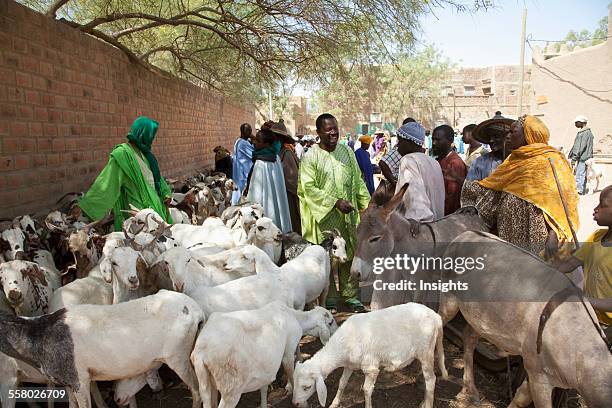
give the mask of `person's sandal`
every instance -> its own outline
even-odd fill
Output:
[[[334,315],[338,313],[337,307],[334,305],[327,305],[326,308],[332,315]]]
[[[351,305],[351,309],[353,312],[354,313],[366,313],[367,311],[364,305]]]

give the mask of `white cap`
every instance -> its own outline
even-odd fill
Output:
[[[574,122],[578,122],[587,123],[588,120],[587,120],[586,116],[582,115],[578,115],[574,120]]]

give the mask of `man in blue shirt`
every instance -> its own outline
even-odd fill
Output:
[[[511,152],[506,142],[506,136],[511,130],[512,119],[504,118],[493,118],[480,123],[472,132],[472,137],[481,143],[490,145],[491,151],[483,154],[472,162],[467,174],[466,180],[481,180],[489,176],[505,159]]]

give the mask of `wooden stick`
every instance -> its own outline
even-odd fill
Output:
[[[565,215],[573,237],[576,249],[580,248],[579,247],[579,243],[574,228],[573,224],[570,218],[568,209],[566,201],[564,196],[562,190],[554,164],[554,158],[548,158],[550,165],[552,169],[553,175],[556,182],[557,188],[563,207]]]

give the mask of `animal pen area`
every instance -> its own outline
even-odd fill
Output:
[[[40,344],[56,344],[58,348],[36,348],[49,361],[54,354],[65,356],[66,366],[49,373],[68,385],[84,387],[89,395],[89,379],[111,376],[113,370],[134,357],[126,352],[155,353],[155,336],[164,337],[190,365],[182,368],[166,354],[152,357],[155,362],[139,371],[136,383],[126,384],[120,399],[114,382],[101,379],[92,390],[94,406],[193,407],[193,395],[185,382],[192,370],[189,360],[196,333],[203,322],[185,298],[193,283],[184,271],[193,267],[201,279],[220,284],[232,279],[255,276],[255,271],[242,272],[263,253],[278,262],[289,244],[257,206],[231,206],[231,197],[235,187],[231,179],[213,172],[215,145],[232,146],[242,123],[255,123],[255,111],[213,92],[131,62],[122,51],[62,23],[35,12],[11,0],[0,0],[0,195],[2,272],[27,286],[31,293],[18,293],[5,276],[0,299],[0,311],[33,317],[51,313],[58,319],[39,325],[46,330],[61,319],[61,327],[45,332]],[[124,142],[133,119],[144,114],[161,123],[154,149],[161,169],[173,192],[171,217],[204,227],[220,251],[201,244],[196,230],[174,229],[145,210],[131,208],[121,232],[114,232],[111,218],[92,223],[71,215],[71,210],[104,167],[114,146]],[[436,364],[434,408],[507,407],[523,378],[520,357],[503,357],[494,346],[482,340],[477,348],[473,372],[479,400],[462,392],[464,371],[461,319],[444,329],[443,353],[449,378],[443,378]],[[97,322],[93,307],[90,327],[80,327],[68,308],[84,300],[65,288],[79,280],[99,289],[99,305],[121,304],[134,334],[146,329],[129,320],[130,306],[161,290],[170,300],[164,305],[177,305],[178,310],[142,343],[131,341],[101,318]],[[373,407],[422,407],[427,391],[421,363],[417,361],[393,373],[381,370],[372,394]],[[7,398],[9,387],[47,387],[46,378],[26,363],[0,353],[0,407],[33,406]],[[90,330],[92,343],[104,338],[112,345],[100,359],[100,372],[90,368],[86,378],[79,371],[84,345],[79,341]],[[282,367],[268,389],[267,405],[281,408],[294,406],[291,393],[286,391],[287,376]],[[362,387],[367,377],[359,370],[349,381],[340,405],[344,407],[368,407]],[[317,333],[300,339],[301,357],[306,360],[322,348],[323,328]],[[555,407],[587,407],[575,391],[570,391],[555,399]],[[328,407],[339,387],[342,371],[336,368],[326,379]],[[238,406],[247,408],[260,406],[261,391],[243,393]],[[336,262],[338,234],[329,235],[323,258]],[[184,319],[192,332],[179,344],[172,343],[173,331]],[[326,330],[354,315],[343,304]],[[235,248],[234,241],[257,247],[255,254]],[[26,323],[2,317],[3,328]],[[200,251],[197,256],[183,253],[181,245]],[[0,329],[0,348],[8,337]],[[143,302],[143,309],[161,307]],[[56,407],[68,406],[67,401],[55,402]],[[64,318],[60,310],[66,306],[69,310]],[[219,277],[231,269],[235,275]],[[201,259],[211,260],[206,267]],[[63,296],[51,296],[58,290]],[[314,396],[309,404],[318,404]]]

